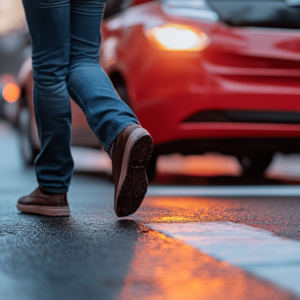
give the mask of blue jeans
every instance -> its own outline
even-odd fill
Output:
[[[108,151],[112,143],[121,131],[130,124],[138,124],[138,120],[131,110],[117,95],[108,77],[99,64],[99,52],[101,37],[100,29],[104,7],[105,0],[23,0],[24,7],[32,42],[32,60],[34,84],[34,102],[35,114],[41,146],[41,151],[35,162],[35,169],[39,185],[42,190],[52,193],[64,193],[68,191],[74,164],[70,151],[71,135],[71,111],[69,94],[85,113],[89,124],[106,151]]]

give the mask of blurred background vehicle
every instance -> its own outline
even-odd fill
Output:
[[[24,61],[30,54],[30,39],[26,24],[24,12],[23,11],[22,2],[18,0],[13,0],[9,1],[0,1],[0,118],[7,118],[11,123],[16,124],[18,111],[18,107],[17,103],[20,93],[19,87],[17,85],[16,78],[19,72],[21,66]]]
[[[162,0],[158,1],[144,0],[107,0],[102,30],[102,46],[100,56],[101,64],[109,76],[121,98],[133,109],[141,123],[153,136],[155,147],[154,155],[148,166],[148,174],[151,179],[155,174],[157,157],[162,154],[179,153],[186,155],[216,152],[237,157],[245,175],[261,175],[270,163],[275,152],[290,153],[300,153],[300,31],[300,2],[289,0],[206,0]],[[23,157],[26,163],[31,163],[38,152],[39,147],[33,112],[32,95],[32,75],[30,58],[22,66],[18,79],[21,90],[21,97],[18,103],[18,116]],[[79,146],[100,147],[92,133],[80,108],[72,101],[73,124],[72,143]]]
[[[15,123],[17,118],[18,109],[17,105],[16,101],[17,102],[20,96],[20,90],[18,85],[13,75],[5,74],[0,76],[0,118],[4,118],[8,119],[12,122],[10,123]]]

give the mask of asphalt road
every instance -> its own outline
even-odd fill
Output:
[[[80,149],[73,149],[76,167],[69,194],[69,199],[72,216],[68,218],[53,218],[21,214],[15,208],[18,197],[32,191],[37,186],[33,169],[24,167],[19,154],[17,134],[4,123],[0,123],[0,299],[6,300],[115,299],[173,299],[300,299],[300,199],[300,157],[295,155],[285,157],[278,155],[264,178],[239,178],[240,169],[234,159],[213,155],[202,157],[183,158],[177,155],[160,159],[158,176],[150,187],[148,195],[139,211],[131,217],[118,219],[113,212],[113,185],[110,179],[110,162],[103,153]]]

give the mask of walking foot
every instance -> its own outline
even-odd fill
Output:
[[[70,211],[68,203],[66,194],[57,194],[47,195],[43,194],[39,188],[35,189],[30,195],[21,197],[18,201],[17,208],[20,212],[50,216],[70,216]]]
[[[141,126],[133,124],[125,128],[118,136],[114,144],[112,156],[113,178],[115,185],[114,209],[118,217],[124,217],[134,213],[140,206],[146,194],[148,186],[148,180],[146,174],[146,167],[153,151],[153,143],[150,134],[144,129]]]

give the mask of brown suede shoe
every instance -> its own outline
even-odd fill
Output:
[[[17,204],[17,208],[20,212],[24,213],[28,213],[44,215],[49,216],[70,216],[70,211],[68,203],[66,194],[43,195],[39,188],[35,189],[29,196],[24,196],[19,199]]]
[[[114,208],[118,217],[124,217],[134,213],[140,206],[148,189],[148,180],[146,174],[146,167],[153,151],[153,144],[152,139],[149,133],[139,125],[134,124],[127,127],[120,133],[115,141],[113,148],[112,160],[113,174],[113,178],[115,185],[115,191]]]

